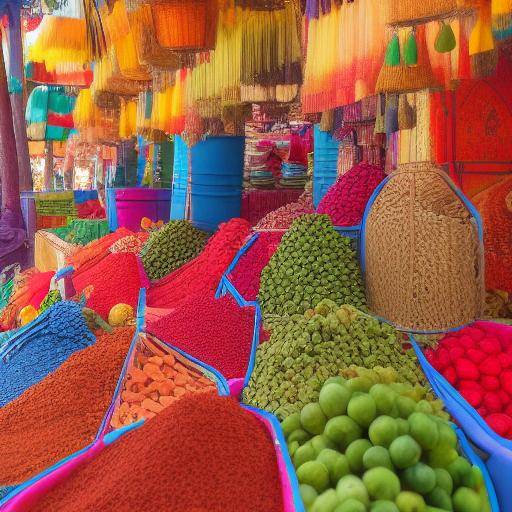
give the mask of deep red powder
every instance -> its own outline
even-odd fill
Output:
[[[280,481],[275,450],[271,437],[257,417],[243,409],[231,398],[211,395],[191,395],[170,406],[140,428],[126,435],[108,447],[90,462],[73,473],[70,478],[53,489],[36,505],[30,508],[27,512],[206,512],[283,512],[283,506]]]
[[[92,286],[92,292],[87,300],[86,306],[95,311],[106,320],[111,308],[118,303],[124,303],[136,308],[140,289],[144,284],[140,274],[140,268],[136,254],[132,253],[111,253],[95,265],[73,277],[73,284],[77,294],[81,294],[87,287]]]
[[[171,274],[153,284],[148,291],[147,302],[148,306],[158,308],[174,308],[180,306],[191,297],[207,294],[213,296],[219,284],[221,277],[250,233],[250,225],[246,220],[235,218],[220,226],[218,231],[208,242],[201,254]]]
[[[334,225],[339,226],[355,226],[361,223],[366,205],[372,193],[378,185],[386,176],[384,172],[381,168],[363,162],[358,164],[341,176],[329,190],[319,204],[317,209],[317,213],[324,214],[328,214],[331,218]]]
[[[235,286],[240,294],[248,301],[252,301],[256,300],[259,290],[260,280],[262,269],[267,265],[278,246],[284,233],[282,232],[262,232],[244,255],[240,259],[230,276],[232,282]]]
[[[194,357],[215,368],[228,379],[244,377],[247,370],[252,344],[255,310],[251,307],[241,308],[232,297],[226,296],[217,300],[210,295],[203,295],[191,299],[172,313],[148,325],[148,331],[157,337],[185,351]]]

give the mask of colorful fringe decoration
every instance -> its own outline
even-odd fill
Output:
[[[88,66],[84,67],[82,64],[64,63],[57,63],[53,71],[48,71],[44,62],[28,62],[25,66],[25,75],[26,79],[36,83],[51,85],[58,85],[82,87],[88,87],[92,84],[93,76],[92,69]]]
[[[375,85],[384,56],[386,36],[383,20],[387,17],[388,2],[383,2],[376,0],[358,0],[353,3],[344,3],[340,6],[332,6],[329,14],[320,14],[318,19],[311,19],[307,27],[307,49],[304,82],[302,89],[302,102],[303,112],[319,112],[352,103],[364,97],[372,95],[375,90]]]
[[[492,12],[492,28],[495,39],[502,40],[512,37],[512,0],[492,0],[491,4]]]
[[[131,100],[121,99],[120,110],[119,133],[119,137],[122,139],[128,139],[136,135],[137,131],[136,129],[137,115],[137,101]]]

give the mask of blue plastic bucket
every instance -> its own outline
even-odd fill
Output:
[[[186,145],[182,138],[178,136],[175,136],[174,145],[174,162],[173,169],[172,190],[171,209],[170,218],[173,220],[180,220],[185,218],[186,203],[188,182],[188,150]]]
[[[244,137],[211,137],[195,145],[191,151],[191,222],[200,229],[212,232],[218,228],[219,224],[240,216],[243,172]]]

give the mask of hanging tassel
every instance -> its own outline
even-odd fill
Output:
[[[91,60],[100,60],[106,53],[107,47],[105,35],[99,13],[94,0],[83,0],[84,15],[86,23],[86,36],[90,57],[91,55]]]
[[[440,53],[447,53],[452,51],[456,46],[456,39],[453,31],[450,25],[441,21],[441,27],[437,36],[435,42],[434,46],[436,51]]]
[[[410,33],[408,37],[405,45],[404,54],[404,61],[407,66],[416,66],[418,62],[418,50],[414,28]]]
[[[492,27],[493,33],[496,39],[501,40],[512,37],[512,0],[492,0],[491,8],[492,10]]]
[[[469,51],[471,63],[471,70],[474,78],[484,78],[492,75],[496,70],[498,59],[498,52],[495,46],[492,30],[491,13],[491,6],[486,0],[481,0],[477,20],[470,35],[469,42]]]
[[[395,34],[388,44],[385,55],[385,64],[392,67],[400,65],[400,46],[398,34]]]

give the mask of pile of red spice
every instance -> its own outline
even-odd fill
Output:
[[[72,277],[73,285],[78,296],[86,289],[87,300],[86,305],[95,311],[106,320],[111,308],[115,305],[121,303],[127,304],[136,309],[140,288],[146,286],[142,267],[136,255],[132,253],[110,253],[93,266]]]
[[[74,354],[54,372],[50,374],[0,410],[0,459],[0,486],[17,485],[91,443],[96,435],[109,406],[128,350],[134,334],[134,328],[118,328],[111,334],[99,333],[95,344]]]
[[[282,232],[261,232],[257,239],[240,259],[230,275],[230,279],[238,291],[247,301],[256,301],[259,290],[261,272],[268,263],[278,246],[284,233]]]
[[[98,239],[93,241],[85,246],[81,248],[68,258],[67,263],[74,267],[75,275],[94,266],[109,254],[109,250],[112,245],[113,244],[120,239],[133,234],[131,231],[122,227],[116,231]]]
[[[208,294],[213,296],[219,284],[221,277],[250,233],[250,225],[246,220],[235,218],[226,223],[220,225],[219,230],[209,240],[201,254],[174,272],[162,279],[152,284],[148,292],[147,301],[148,306],[159,308],[173,308],[179,306],[192,296]]]
[[[486,322],[477,322],[470,326],[445,336],[435,350],[427,349],[426,356],[430,362],[461,394],[478,412],[496,433],[512,440],[512,327]]]
[[[228,296],[215,300],[212,295],[194,296],[181,307],[152,324],[148,324],[148,331],[156,337],[177,347],[203,362],[215,368],[227,379],[244,377],[247,370],[252,345],[255,309],[251,307],[241,308],[232,297]]]
[[[27,512],[88,512],[92,511],[121,512],[135,511],[140,512],[170,511],[179,512],[282,512],[283,508],[279,473],[274,445],[263,423],[251,413],[243,409],[231,398],[208,395],[191,395],[170,406],[138,429],[126,435],[108,447],[94,459],[73,473],[70,478],[53,489],[36,505]]]
[[[317,209],[317,213],[322,214],[328,214],[335,226],[355,226],[361,223],[368,200],[375,189],[386,176],[382,168],[374,166],[364,162],[361,162],[353,167],[346,173],[339,177],[337,181],[331,186],[320,202]]]
[[[258,222],[254,229],[257,230],[288,229],[296,218],[306,214],[310,214],[314,213],[314,209],[312,196],[310,192],[304,192],[297,201],[285,205],[269,213]]]

